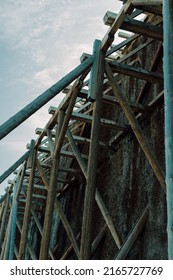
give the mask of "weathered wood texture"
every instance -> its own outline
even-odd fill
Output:
[[[92,223],[93,207],[94,200],[96,187],[96,179],[98,159],[99,143],[100,124],[101,112],[101,105],[103,85],[104,65],[104,56],[101,50],[101,41],[96,40],[94,45],[94,49],[95,57],[91,72],[91,81],[89,91],[91,92],[90,97],[95,100],[93,110],[93,118],[91,132],[91,140],[89,152],[89,157],[86,182],[87,180],[85,194],[84,206],[83,221],[82,225],[81,242],[80,252],[81,254],[81,259],[90,259],[91,251],[91,233],[92,229],[91,227]]]
[[[19,251],[18,259],[21,260],[25,258],[25,252],[26,248],[28,231],[30,219],[31,213],[32,194],[33,187],[34,181],[35,170],[36,164],[37,152],[35,148],[34,150],[35,140],[31,141],[31,148],[32,154],[30,155],[32,163],[31,166],[32,166],[29,181],[29,185],[28,185],[26,202],[25,209],[24,217],[23,222],[21,236]]]
[[[131,109],[121,91],[121,90],[118,85],[115,81],[112,73],[111,70],[107,64],[106,66],[106,73],[111,84],[114,93],[118,99],[125,114],[130,124],[135,135],[138,140],[140,145],[149,161],[152,168],[164,191],[166,191],[165,178],[165,176],[161,167],[159,163],[151,149],[148,144],[138,123],[135,118]]]

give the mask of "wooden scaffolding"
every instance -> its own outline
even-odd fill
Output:
[[[0,126],[0,140],[4,137],[59,93],[63,91],[66,95],[58,107],[52,107],[48,110],[51,116],[45,127],[36,129],[37,139],[27,144],[28,151],[6,171],[0,177],[0,184],[11,174],[15,174],[14,179],[10,181],[5,194],[0,200],[0,259],[30,259],[34,260],[57,259],[68,259],[72,252],[75,259],[91,259],[102,243],[105,235],[108,231],[115,243],[116,248],[115,259],[125,259],[141,232],[147,220],[150,205],[148,201],[139,211],[141,213],[136,222],[128,233],[126,240],[121,236],[97,185],[100,151],[121,144],[122,139],[128,135],[132,135],[136,138],[150,165],[152,172],[158,181],[162,192],[166,192],[165,176],[162,165],[157,158],[146,137],[141,126],[143,115],[152,114],[159,102],[163,100],[164,93],[163,86],[163,73],[157,69],[162,59],[162,43],[163,37],[162,18],[162,1],[143,1],[134,1],[130,0],[124,2],[119,13],[107,12],[104,18],[104,22],[109,28],[102,41],[96,40],[93,46],[93,51],[91,55],[84,53],[81,57],[81,64],[6,122]],[[132,98],[123,91],[123,81],[128,77],[141,81],[141,87],[137,99]],[[148,47],[152,48],[152,44],[157,44],[157,50],[148,70],[143,68],[138,54]],[[82,186],[82,197],[80,197],[80,210],[77,199],[73,207],[68,209],[64,205],[64,198],[69,192],[71,196],[75,185]],[[103,116],[103,106],[112,106],[113,110],[122,110],[125,117],[125,122],[118,122],[113,119]],[[104,223],[93,239],[95,202],[96,203],[103,219]],[[147,90],[152,83],[158,85],[158,94],[146,104]],[[107,131],[113,129],[118,132],[106,142],[101,140],[100,135],[103,128]],[[57,256],[56,251],[58,246],[63,247],[62,235],[66,235],[68,242],[60,252],[64,252],[61,256]],[[74,229],[75,222],[69,222],[68,213],[74,216],[75,221],[80,217],[80,228]],[[121,43],[114,42],[115,35],[126,37]],[[132,33],[123,33],[120,29]],[[57,245],[52,240],[54,235]],[[141,38],[146,38],[142,42]],[[57,242],[58,238],[62,242]]]

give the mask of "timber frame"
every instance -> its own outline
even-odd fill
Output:
[[[15,175],[13,180],[9,180],[9,184],[3,197],[0,198],[0,259],[30,259],[34,260],[59,259],[67,259],[71,256],[75,259],[91,259],[103,242],[108,231],[115,243],[116,249],[113,259],[125,259],[141,233],[146,223],[150,209],[149,201],[138,210],[140,214],[128,233],[127,238],[123,239],[109,211],[97,185],[97,177],[99,173],[99,157],[100,149],[106,150],[115,149],[128,134],[133,135],[139,144],[163,193],[166,193],[165,171],[148,141],[141,127],[141,120],[144,115],[153,113],[158,103],[163,101],[164,93],[162,71],[158,71],[158,66],[162,58],[163,53],[162,49],[163,33],[162,1],[147,1],[147,5],[143,1],[127,0],[122,6],[121,10],[117,15],[111,12],[107,12],[104,18],[104,23],[108,25],[108,30],[102,40],[95,40],[92,54],[82,54],[80,65],[34,100],[9,120],[0,126],[0,140],[62,91],[66,94],[59,106],[48,109],[51,116],[44,128],[37,128],[36,133],[38,137],[27,145],[28,151],[6,171],[0,177],[0,184],[13,173]],[[63,208],[64,198],[68,193],[73,191],[73,185],[80,184],[75,182],[81,182],[84,186],[80,212],[81,217],[80,228],[76,231],[68,219],[68,210],[78,215],[79,208],[71,210]],[[141,88],[136,100],[131,100],[122,90],[124,76],[141,81]],[[157,44],[157,50],[149,68],[143,69],[138,53],[153,44]],[[125,122],[119,122],[102,115],[103,108],[108,105],[117,110],[121,110],[125,117]],[[57,240],[62,238],[61,234],[66,234],[68,242],[61,256],[56,256],[57,247],[51,245],[51,235],[57,235]],[[104,223],[93,239],[92,233],[95,204],[97,205]],[[154,98],[147,103],[145,102],[148,90],[151,84],[156,84],[160,90]],[[118,44],[114,41],[115,35],[121,29],[134,33],[126,36],[125,40]],[[100,138],[102,127],[107,131],[118,131],[107,142]],[[35,230],[35,238],[41,240],[36,245],[32,239],[32,229],[33,225]],[[146,20],[140,20],[135,17],[142,14]],[[84,133],[87,129],[91,130],[88,136]],[[52,223],[57,223],[56,227],[52,230]],[[63,230],[57,229],[61,222]],[[139,38],[145,38],[142,43]]]

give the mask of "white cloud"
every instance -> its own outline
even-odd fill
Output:
[[[107,28],[103,24],[102,19],[106,11],[115,9],[121,5],[120,1],[110,0],[104,1],[92,0],[7,0],[5,1],[0,1],[0,48],[2,58],[6,58],[4,65],[0,64],[0,69],[3,85],[3,92],[0,97],[1,113],[3,120],[22,108],[60,79],[80,63],[79,59],[83,52],[92,52],[94,39],[102,39]],[[12,162],[24,153],[26,144],[32,138],[36,138],[35,131],[35,127],[44,127],[50,116],[47,111],[50,105],[57,106],[62,98],[60,94],[30,118],[0,143],[0,154],[5,156],[7,166],[7,161]],[[2,161],[0,164],[0,170],[5,168]]]

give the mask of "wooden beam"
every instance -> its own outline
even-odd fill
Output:
[[[102,199],[100,194],[99,194],[98,190],[96,190],[96,194],[95,198],[99,208],[104,218],[107,222],[107,225],[117,246],[119,250],[121,246],[122,241],[121,243],[121,241],[112,221],[112,219],[111,219],[107,209]]]
[[[96,189],[95,195],[95,199],[100,210],[111,233],[115,242],[117,247],[119,248],[121,242],[119,237],[117,233],[111,218],[107,209],[99,193],[98,189]],[[87,166],[84,160],[81,155],[79,150],[69,130],[67,130],[67,134],[69,142],[78,162],[85,177],[86,179],[87,177]]]
[[[46,178],[43,180],[45,180],[44,183],[45,184],[46,183],[47,188],[48,191],[47,196],[46,206],[44,218],[43,231],[43,235],[42,235],[40,251],[39,258],[40,260],[44,260],[48,259],[48,252],[50,243],[50,239],[52,226],[52,221],[54,206],[55,199],[56,195],[57,181],[58,170],[59,164],[59,158],[57,158],[53,156],[52,161],[52,166],[49,184],[47,181],[47,184],[46,182]],[[55,141],[55,146],[56,146],[58,134],[58,128],[56,133],[57,133]],[[54,155],[54,150],[53,153]]]
[[[74,236],[73,232],[69,223],[66,217],[61,208],[57,199],[55,197],[54,205],[55,209],[57,212],[59,216],[64,227],[68,237],[71,242],[75,252],[78,258],[80,258],[78,246]],[[49,184],[47,178],[41,165],[38,160],[37,162],[37,166],[40,174],[47,190],[49,189]],[[41,256],[40,257],[41,259]]]
[[[33,146],[34,148],[35,142],[34,140],[31,141],[32,159],[32,166],[29,181],[29,185],[28,185],[26,202],[24,216],[22,229],[21,236],[19,251],[18,259],[22,261],[25,257],[25,253],[27,241],[28,232],[30,219],[31,209],[32,196],[32,192],[34,181],[35,170],[36,164],[37,153],[36,149],[32,149]]]
[[[68,74],[55,84],[39,96],[20,111],[0,126],[0,140],[3,138],[24,121],[27,119],[44,105],[54,97],[60,92],[62,91],[62,89],[69,85],[72,82],[91,66],[93,62],[93,57],[90,57],[83,62]]]
[[[13,188],[13,200],[11,208],[12,221],[11,225],[10,236],[9,256],[8,260],[13,260],[14,258],[15,239],[16,237],[16,228],[17,212],[18,208],[17,197],[18,191],[21,185],[21,178],[24,179],[20,176],[22,176],[22,169],[21,171],[18,175],[17,181]]]
[[[123,6],[120,11],[116,18],[113,22],[111,26],[102,40],[102,43],[101,50],[106,53],[106,52],[111,45],[114,40],[114,36],[117,31],[121,26],[123,22],[126,17],[126,15],[131,13],[133,10],[133,5],[131,4],[131,0],[128,0]]]
[[[150,164],[158,180],[164,191],[166,191],[165,176],[161,167],[159,163],[154,154],[150,148],[136,119],[131,109],[121,91],[113,76],[113,74],[108,64],[106,66],[106,73],[112,87],[112,89],[120,104],[122,108],[129,123],[130,124],[135,135]]]
[[[100,120],[100,125],[107,126],[111,128],[116,128],[114,129],[125,131],[129,131],[129,126],[125,124],[123,125],[121,125],[114,121],[102,118]],[[89,115],[78,113],[74,112],[72,115],[72,119],[78,120],[88,123],[92,123],[93,119],[93,117]],[[105,98],[102,100],[110,100],[109,98]]]
[[[134,227],[129,234],[127,238],[121,247],[118,253],[115,258],[115,260],[124,260],[127,255],[129,252],[134,243],[142,230],[146,222],[148,216],[148,212],[149,206],[147,205],[144,210],[140,218],[137,222]]]
[[[156,53],[149,70],[153,72],[157,71],[157,68],[163,56],[163,47],[161,42],[158,46]],[[150,82],[149,84],[146,80],[143,86],[137,99],[138,104],[139,103],[143,103],[143,101],[145,97],[145,93],[149,91]]]
[[[109,61],[108,59],[109,66],[110,66],[112,71],[117,73],[129,76],[143,80],[145,80],[152,83],[159,83],[163,84],[163,76],[162,74],[149,71],[139,68],[138,68],[121,63],[119,63],[115,61]]]
[[[90,259],[91,253],[91,235],[92,229],[91,227],[93,211],[93,206],[95,194],[96,186],[96,179],[98,158],[99,144],[100,123],[101,113],[102,94],[103,88],[104,64],[104,56],[101,50],[101,41],[96,40],[94,44],[95,60],[94,66],[94,70],[92,73],[94,77],[90,80],[96,79],[97,83],[91,83],[89,90],[93,94],[89,96],[95,99],[93,106],[93,120],[91,130],[91,142],[89,150],[89,158],[88,163],[87,176],[86,181],[87,181],[85,193],[84,204],[83,220],[82,225],[81,240],[81,244],[80,249],[81,259]]]
[[[143,22],[135,19],[129,18],[131,17],[126,17],[122,23],[121,25],[121,29],[131,32],[146,36],[153,38],[157,40],[163,40],[163,29],[160,27],[155,26],[149,23]],[[113,24],[116,19],[118,15],[115,13],[108,11],[105,16],[104,19],[104,23],[109,26]]]
[[[9,208],[9,204],[11,192],[11,190],[8,190],[6,200],[4,202],[4,210],[1,224],[0,231],[0,247],[1,249],[3,244],[5,231],[7,225],[8,215]]]

